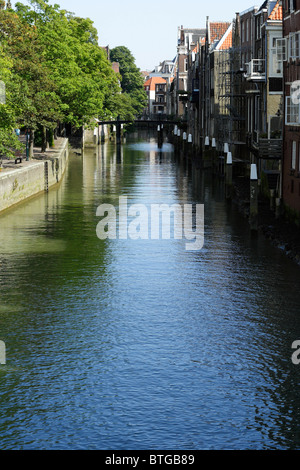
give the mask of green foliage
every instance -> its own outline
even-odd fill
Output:
[[[14,9],[0,9],[0,78],[6,85],[6,104],[1,106],[0,115],[1,143],[0,151],[9,152],[12,146],[16,144],[13,128],[23,126],[38,133],[54,130],[59,122],[68,123],[77,128],[98,118],[122,117],[131,120],[144,108],[144,95],[142,78],[131,54],[126,48],[118,48],[112,52],[112,60],[120,61],[122,80],[122,89],[120,85],[121,76],[115,73],[104,51],[98,44],[98,34],[91,20],[80,18],[56,5],[50,5],[48,0],[28,0],[29,6],[17,2]],[[118,60],[114,58],[118,50],[122,52]]]
[[[119,63],[120,69],[121,79],[122,77],[121,85],[123,92],[127,93],[131,98],[133,107],[137,114],[141,113],[146,106],[147,102],[147,98],[146,94],[144,90],[144,81],[139,68],[136,66],[134,57],[133,56],[129,49],[123,46],[119,46],[111,50],[110,56],[111,60]]]

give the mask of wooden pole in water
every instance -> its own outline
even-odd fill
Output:
[[[117,145],[121,145],[121,129],[120,116],[117,117],[116,130],[116,141]]]
[[[162,148],[163,144],[163,130],[162,125],[158,125],[157,130],[158,147],[158,148]]]
[[[251,231],[257,231],[258,229],[258,186],[257,169],[256,164],[251,164],[250,183],[250,212],[249,219],[250,227]]]
[[[226,165],[226,198],[229,199],[232,197],[232,156],[231,152],[228,152],[227,154]]]

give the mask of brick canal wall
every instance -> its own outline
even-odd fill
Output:
[[[0,212],[13,206],[33,196],[46,191],[53,186],[61,181],[66,168],[69,156],[69,150],[68,139],[59,139],[55,143],[55,148],[50,150],[43,154],[36,151],[34,154],[34,159],[29,161],[24,161],[19,165],[15,165],[14,161],[4,163],[2,171],[0,173]]]

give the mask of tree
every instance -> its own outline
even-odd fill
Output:
[[[102,49],[98,44],[98,34],[91,20],[75,17],[72,13],[61,10],[58,5],[50,6],[47,1],[37,0],[30,0],[31,8],[18,3],[16,6],[17,12],[23,21],[36,27],[46,63],[50,71],[50,78],[55,82],[59,96],[64,108],[64,121],[75,127],[79,127],[89,122],[95,117],[110,117],[113,110],[107,106],[114,101],[109,98],[114,96],[120,92],[118,79]]]
[[[40,45],[37,29],[23,22],[16,13],[11,10],[2,10],[0,13],[0,39],[4,53],[8,58],[10,62],[9,69],[10,73],[7,80],[8,103],[12,109],[16,119],[19,125],[27,127],[30,131],[30,139],[31,157],[33,148],[34,132],[40,127],[50,128],[55,128],[58,120],[62,117],[62,107],[59,97],[56,92],[56,83],[51,79],[48,67],[44,57],[44,48]]]
[[[146,94],[144,90],[144,81],[139,68],[135,65],[135,60],[130,50],[124,46],[119,46],[111,50],[110,55],[111,60],[119,63],[120,68],[120,72],[122,79],[121,84],[122,90],[130,96],[132,101],[132,105],[135,110],[138,115],[143,111],[146,106],[147,102],[147,98]]]
[[[59,122],[67,123],[76,128],[92,122],[97,118],[123,117],[132,121],[141,107],[142,97],[141,75],[135,75],[134,59],[130,57],[131,65],[131,78],[125,75],[124,85],[128,79],[127,88],[122,90],[120,86],[121,76],[115,73],[103,50],[98,44],[98,34],[91,20],[77,17],[56,5],[49,5],[49,0],[28,0],[29,7],[17,2],[14,10],[5,7],[5,2],[0,0],[0,79],[6,83],[7,91],[7,103],[0,111],[2,138],[6,149],[16,141],[12,130],[18,125],[30,129],[30,146],[32,155],[34,135],[38,129],[43,137],[47,130],[55,130]],[[44,150],[46,141],[44,137],[42,144]]]

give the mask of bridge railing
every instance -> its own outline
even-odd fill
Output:
[[[175,115],[171,115],[160,113],[153,113],[151,114],[146,114],[142,115],[137,118],[138,121],[161,121],[178,122],[179,120],[183,121],[187,120],[183,117],[179,117]]]

